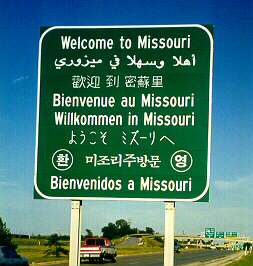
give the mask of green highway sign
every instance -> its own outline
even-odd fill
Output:
[[[206,201],[209,189],[210,167],[212,71],[213,63],[213,47],[212,26],[193,25],[144,26],[56,27],[42,28],[39,49],[38,73],[37,132],[34,186],[36,196],[47,199],[111,199],[169,201]]]
[[[205,228],[205,238],[215,238],[215,228]]]
[[[215,235],[216,238],[224,238],[225,236],[225,232],[216,232]]]
[[[239,236],[238,232],[233,231],[231,232],[226,232],[226,234],[225,234],[227,238],[234,237],[238,237]]]

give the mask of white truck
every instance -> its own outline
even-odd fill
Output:
[[[93,262],[98,261],[102,263],[105,260],[111,260],[113,263],[117,261],[116,260],[117,252],[115,247],[109,239],[102,237],[88,237],[90,238],[86,238],[81,246],[80,251],[80,261],[87,260],[92,263]]]

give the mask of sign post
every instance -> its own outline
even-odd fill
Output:
[[[80,252],[81,232],[81,211],[82,201],[75,200],[71,200],[71,215],[70,234],[70,243],[69,262],[69,266],[79,266],[80,264]]]
[[[174,264],[174,244],[175,224],[175,202],[165,202],[165,231],[164,238],[165,236],[164,243],[164,266],[173,266]]]

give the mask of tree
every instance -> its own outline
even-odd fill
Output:
[[[107,223],[109,224],[101,229],[103,230],[101,230],[103,234],[103,236],[108,238],[111,239],[118,237],[119,235],[117,226],[113,223]]]
[[[118,220],[115,223],[118,229],[118,233],[120,237],[125,236],[131,233],[131,228],[129,224],[126,220],[122,219]]]
[[[123,237],[127,235],[141,233],[146,234],[146,233],[154,235],[153,234],[156,232],[150,227],[146,227],[146,231],[144,230],[140,230],[137,228],[131,228],[130,223],[123,219],[119,219],[114,223],[108,223],[108,225],[103,227],[101,231],[102,231],[104,237],[109,237],[107,238],[113,239],[119,237]]]
[[[14,244],[12,241],[12,236],[9,228],[7,228],[5,221],[4,223],[1,217],[0,218],[0,246],[2,245],[11,247],[11,248],[15,249],[17,248],[17,244]]]
[[[139,231],[138,228],[131,228],[131,230],[130,234],[138,234]]]
[[[50,235],[46,244],[45,245],[50,247],[45,251],[46,255],[52,255],[58,257],[61,255],[59,254],[63,254],[67,255],[68,253],[68,251],[61,246],[60,237],[59,238],[58,234],[54,234]]]
[[[149,234],[153,235],[155,231],[150,227],[146,227],[146,233]]]
[[[93,232],[89,229],[85,229],[87,234],[86,235],[85,237],[92,237],[93,236]]]

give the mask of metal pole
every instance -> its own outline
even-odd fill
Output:
[[[70,235],[70,245],[69,262],[69,266],[80,266],[80,252],[81,232],[81,211],[82,201],[76,200],[72,200],[71,203],[71,216]]]
[[[175,221],[175,202],[165,202],[165,228],[164,251],[164,266],[174,266],[174,241]]]

